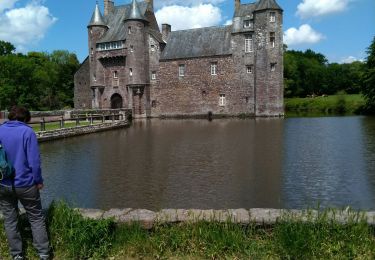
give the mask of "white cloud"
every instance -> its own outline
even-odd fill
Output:
[[[348,7],[349,2],[354,1],[352,0],[303,0],[303,2],[298,5],[296,14],[302,18],[307,18],[327,15],[329,14],[336,13],[340,12],[344,10]]]
[[[1,14],[4,10],[12,8],[14,5],[18,0],[1,0],[0,3],[0,12]]]
[[[49,9],[41,4],[40,1],[32,1],[24,7],[11,9],[0,13],[0,39],[15,44],[18,50],[26,50],[28,45],[34,44],[43,38],[47,30],[56,22],[57,18],[53,17],[49,12]]]
[[[321,34],[315,31],[311,26],[307,24],[303,24],[297,29],[293,27],[284,32],[284,43],[291,46],[292,45],[309,44],[313,44],[318,42],[324,39],[325,37]]]
[[[155,2],[155,6],[157,9],[162,7],[174,5],[185,6],[196,6],[200,4],[210,4],[215,5],[227,1],[225,0],[162,0],[158,1],[153,1]]]
[[[359,59],[353,56],[349,56],[347,57],[342,59],[340,63],[351,63],[357,61],[361,61],[361,62],[365,61],[363,59]]]
[[[232,25],[232,19],[227,19],[229,20],[225,21],[224,25]]]
[[[171,24],[173,31],[178,30],[194,28],[207,27],[216,25],[220,24],[222,19],[221,10],[211,4],[198,4],[200,5],[190,7],[180,6],[176,5],[168,6],[162,8],[155,13],[157,19],[160,24],[166,23]]]

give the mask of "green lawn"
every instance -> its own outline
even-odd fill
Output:
[[[47,218],[51,243],[56,259],[375,259],[375,244],[374,227],[369,226],[365,221],[353,222],[344,225],[327,219],[327,212],[323,212],[315,222],[305,222],[292,216],[286,216],[279,222],[272,226],[256,226],[252,224],[246,225],[231,223],[206,222],[171,224],[157,224],[150,230],[143,229],[137,224],[127,225],[123,224],[117,225],[111,220],[94,220],[84,219],[74,210],[62,203],[58,203],[50,207]],[[36,255],[32,245],[32,235],[27,223],[24,219],[20,226],[26,245],[28,259],[36,259]],[[3,226],[0,222],[0,255],[4,258],[9,256]]]
[[[285,110],[287,116],[300,115],[344,115],[359,114],[361,111],[365,103],[363,96],[359,94],[353,95],[334,95],[326,97],[304,98],[285,98]]]
[[[53,122],[51,123],[46,123],[45,125],[45,129],[46,131],[60,129],[60,122]],[[68,121],[64,123],[64,128],[76,127],[76,122],[74,121]],[[41,127],[40,124],[32,124],[31,127],[35,130],[33,131],[37,132],[41,131]],[[86,126],[91,124],[87,121],[80,121],[79,125],[77,126]],[[94,124],[100,124],[103,122],[101,121],[95,121]]]

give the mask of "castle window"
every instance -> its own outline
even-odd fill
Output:
[[[274,48],[275,46],[275,32],[270,32],[270,42],[271,48]]]
[[[128,34],[131,34],[131,27],[129,25],[128,30]]]
[[[251,52],[253,52],[253,42],[252,35],[245,35],[245,51],[246,53]]]
[[[130,45],[130,52],[133,52],[134,50],[134,46],[132,45]]]
[[[217,75],[217,62],[212,62],[211,65],[211,75]]]
[[[129,75],[132,76],[133,76],[133,69],[131,68],[129,68]]]
[[[247,65],[246,67],[246,71],[248,74],[252,74],[253,72],[253,65]]]
[[[219,106],[225,106],[226,102],[225,94],[220,94],[219,97]]]
[[[270,17],[269,15],[270,19],[270,22],[275,22],[276,20],[276,13],[274,12],[270,12]]]
[[[118,77],[118,71],[114,71],[113,74],[113,78],[117,79]]]
[[[155,45],[152,44],[151,47],[151,51],[154,52],[155,50]]]
[[[271,63],[270,65],[270,69],[271,71],[275,71],[276,69],[276,63]]]
[[[91,55],[95,54],[94,53],[93,48],[91,48]]]
[[[156,104],[157,104],[156,100],[152,100],[151,105],[153,108],[156,108]]]
[[[185,64],[180,64],[179,67],[179,75],[180,77],[184,77],[185,75]]]
[[[96,75],[94,74],[93,76],[93,80],[96,81],[97,79],[96,80]]]
[[[151,75],[151,79],[154,80],[156,80],[156,71],[152,71]]]
[[[243,26],[246,30],[248,28],[252,28],[253,26],[253,22],[250,20],[244,20],[244,22]]]

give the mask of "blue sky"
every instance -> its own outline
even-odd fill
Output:
[[[366,56],[366,49],[375,35],[375,0],[277,0],[278,4],[284,9],[284,42],[288,43],[289,49],[302,50],[309,48],[326,56],[330,62],[347,62],[355,60],[363,60]],[[87,38],[87,26],[95,6],[95,0],[0,0],[0,40],[10,41],[16,46],[18,51],[45,51],[50,52],[57,49],[63,49],[76,53],[81,62],[88,55]],[[234,8],[234,0],[154,0],[156,14],[159,22],[172,24],[172,30],[222,25],[230,23]],[[130,0],[114,0],[116,5],[130,3]],[[99,5],[103,11],[103,0],[99,0]],[[242,3],[250,3],[255,1],[241,0]]]

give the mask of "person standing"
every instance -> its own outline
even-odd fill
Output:
[[[40,154],[36,135],[30,126],[27,125],[31,118],[30,113],[25,107],[15,106],[11,108],[8,117],[9,121],[0,126],[0,141],[7,155],[8,159],[12,164],[15,170],[15,177],[12,179],[5,179],[0,181],[0,209],[4,216],[4,224],[11,255],[14,259],[23,259],[23,248],[21,235],[18,226],[18,201],[22,204],[26,211],[27,216],[30,223],[33,237],[33,244],[41,260],[45,260],[49,259],[49,241],[46,228],[45,217],[42,210],[41,199],[39,191],[43,188],[43,179],[41,173],[41,167]]]

